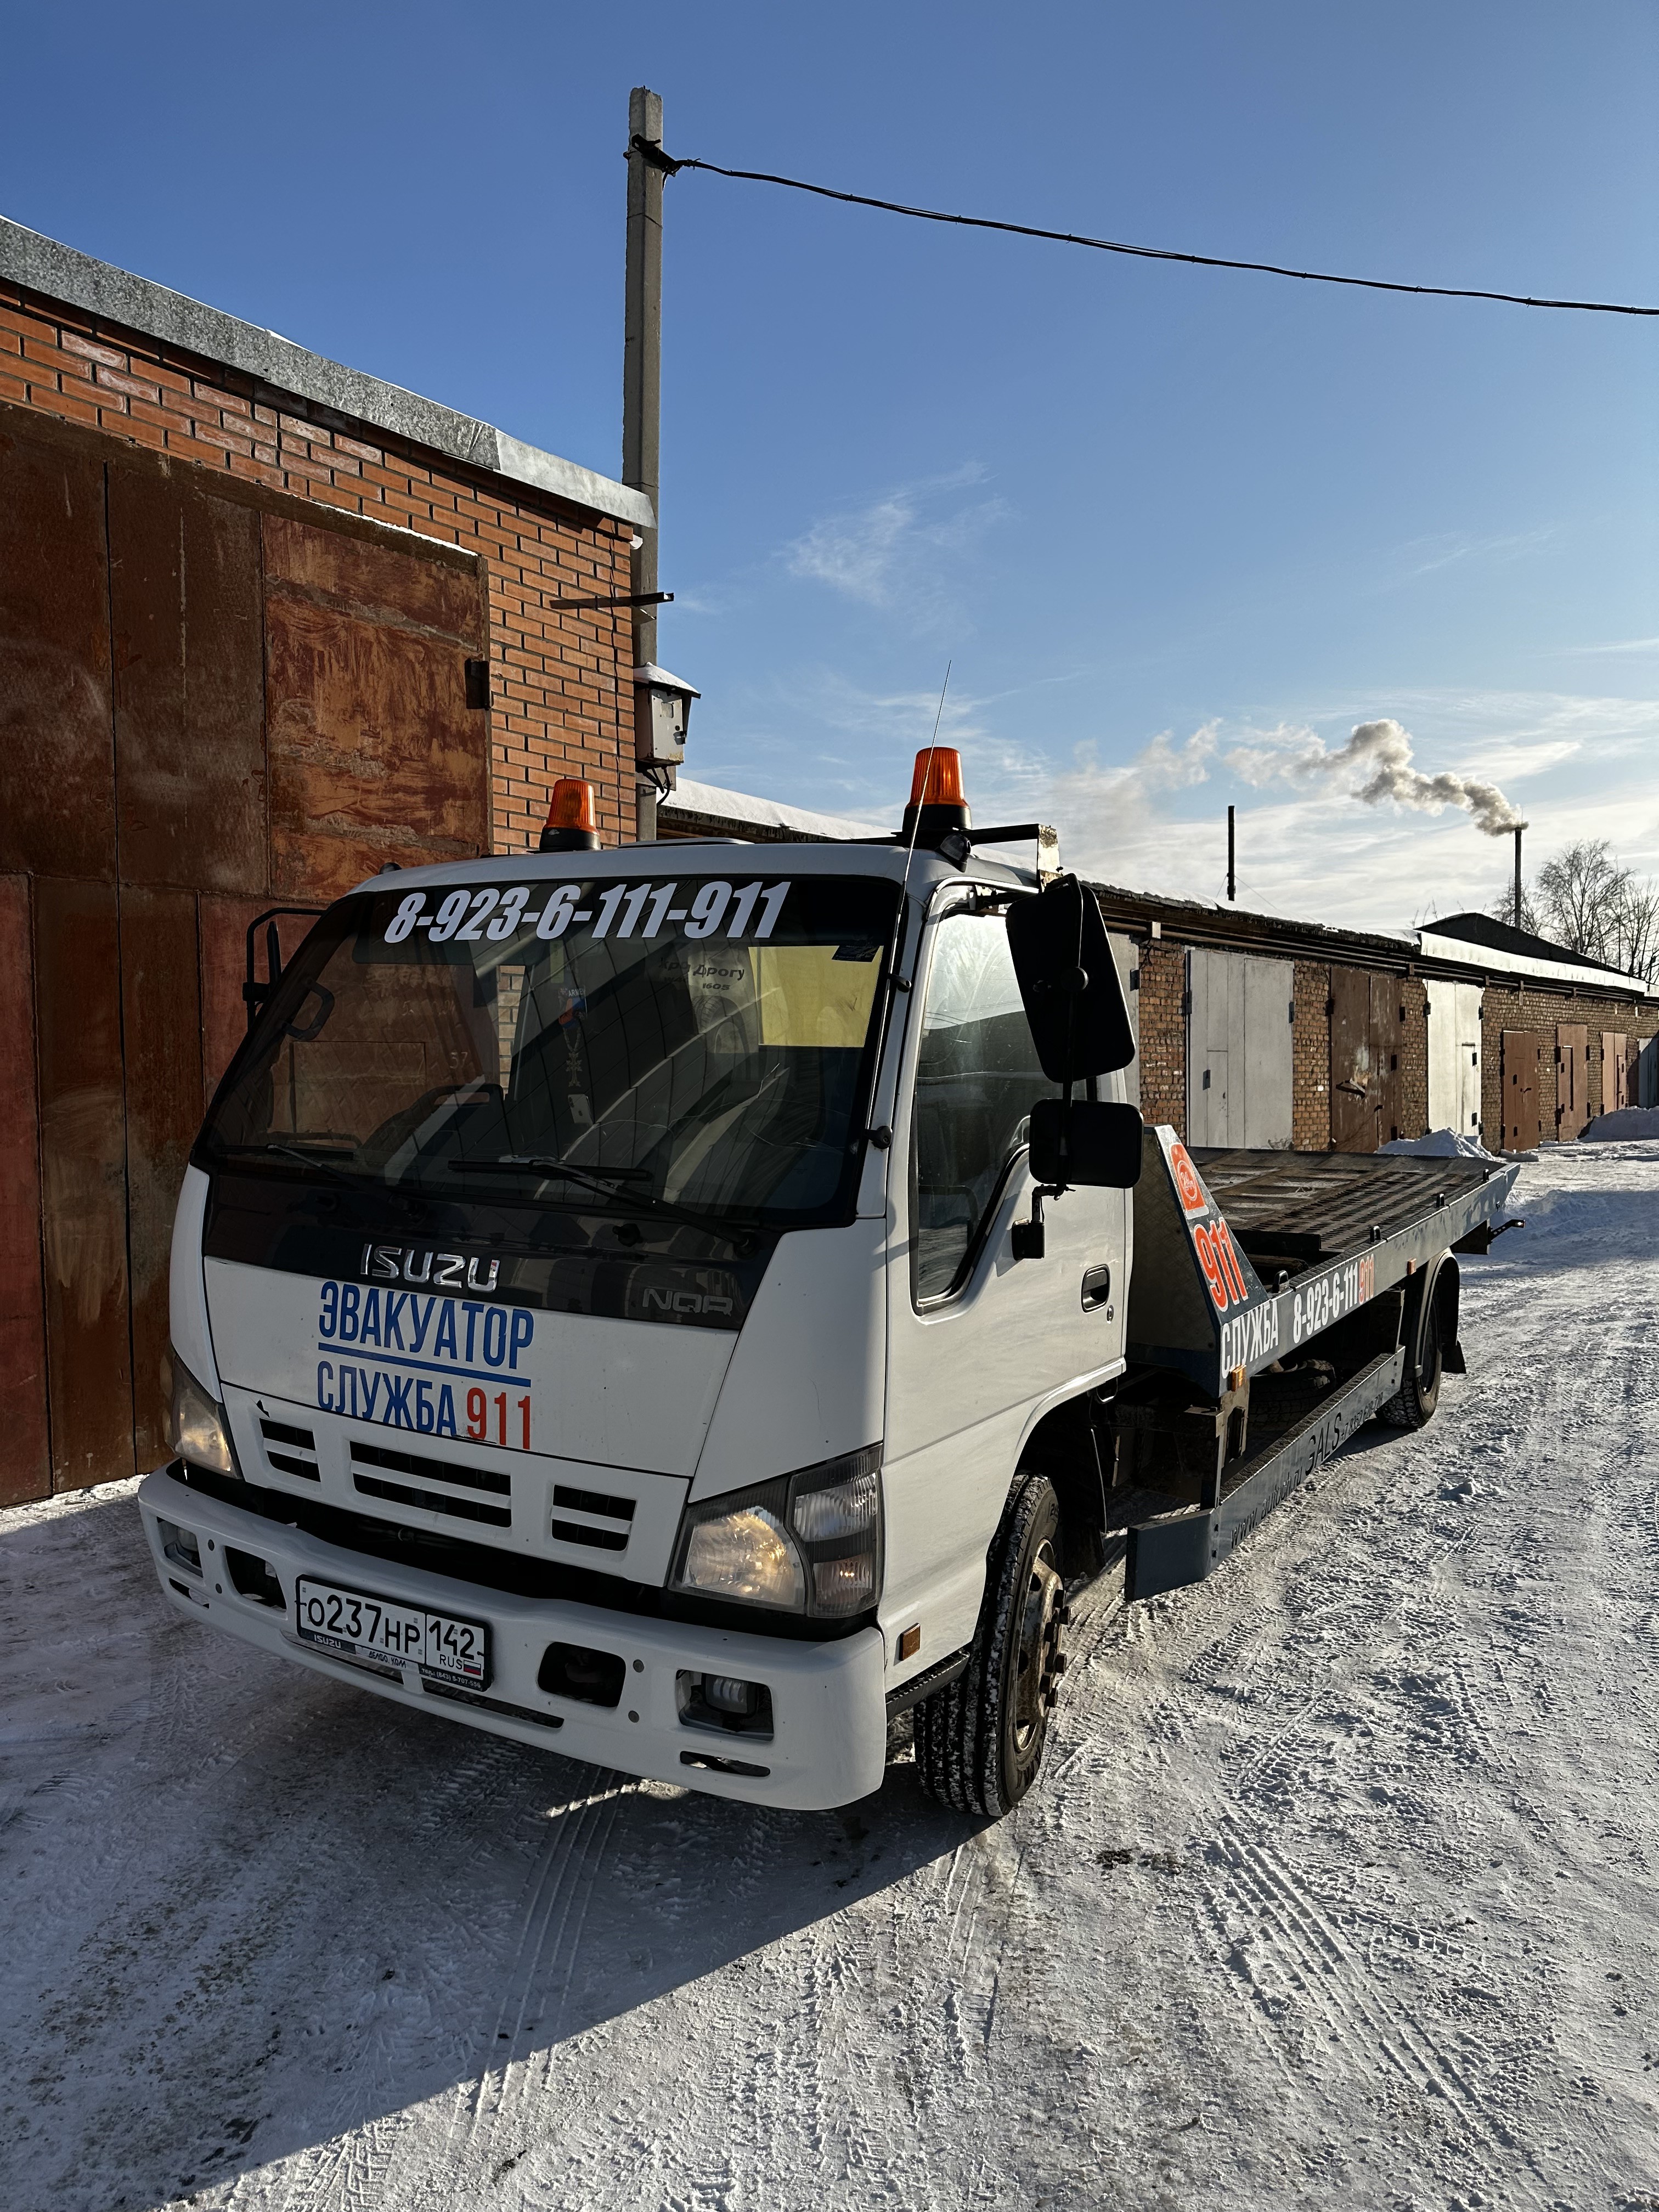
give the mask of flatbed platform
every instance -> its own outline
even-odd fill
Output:
[[[1291,1278],[1311,1266],[1356,1254],[1423,1219],[1438,1204],[1480,1188],[1494,1165],[1467,1158],[1200,1148],[1190,1153],[1239,1244],[1263,1274],[1281,1270]]]

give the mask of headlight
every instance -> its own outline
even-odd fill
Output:
[[[690,1505],[684,1514],[669,1587],[705,1596],[783,1609],[812,1617],[847,1616],[873,1606],[881,1588],[882,1526],[879,1447],[874,1446],[747,1490]]]
[[[751,1504],[696,1522],[689,1529],[680,1578],[684,1585],[742,1601],[803,1609],[805,1586],[801,1558],[774,1512],[763,1504]]]
[[[175,1455],[194,1466],[234,1477],[240,1477],[222,1407],[215,1401],[174,1353],[172,1359],[173,1382],[167,1429],[167,1441]]]

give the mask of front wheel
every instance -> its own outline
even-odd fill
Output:
[[[968,1666],[963,1675],[915,1709],[915,1753],[920,1778],[930,1795],[959,1811],[998,1817],[1010,1810],[1031,1788],[1042,1765],[1050,1715],[1066,1662],[1060,1642],[1069,1616],[1060,1571],[1060,1510],[1054,1490],[1046,1476],[1029,1474],[1014,1491],[990,1556],[985,1595]]]

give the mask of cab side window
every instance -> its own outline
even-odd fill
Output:
[[[913,1113],[916,1300],[920,1303],[949,1293],[966,1274],[978,1237],[1012,1159],[1026,1142],[1031,1104],[1054,1091],[1038,1064],[1020,998],[1002,916],[959,912],[947,916],[937,928],[924,1005]]]

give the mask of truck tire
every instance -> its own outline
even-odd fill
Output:
[[[985,1595],[968,1666],[962,1676],[915,1707],[915,1759],[921,1784],[931,1796],[959,1812],[999,1817],[1012,1809],[1034,1784],[1043,1758],[1048,1720],[1066,1662],[1059,1647],[1068,1616],[1060,1571],[1060,1522],[1056,1492],[1046,1476],[1030,1473],[1016,1486],[989,1558]]]
[[[1402,1334],[1407,1353],[1400,1390],[1382,1408],[1380,1417],[1386,1424],[1404,1430],[1421,1429],[1431,1419],[1437,1407],[1443,1370],[1443,1351],[1439,1310],[1439,1291],[1443,1261],[1419,1274],[1407,1300]]]

